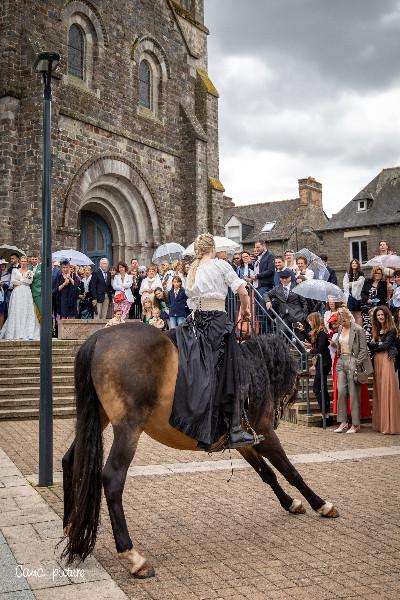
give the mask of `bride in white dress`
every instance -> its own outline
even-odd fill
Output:
[[[40,336],[40,326],[35,311],[34,304],[30,287],[33,279],[33,272],[28,270],[28,261],[26,256],[20,256],[20,268],[12,270],[10,285],[12,286],[13,290],[11,294],[8,311],[8,317],[3,327],[0,332],[0,339],[13,340],[39,340]]]

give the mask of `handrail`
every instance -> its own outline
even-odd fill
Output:
[[[251,321],[254,323],[257,317],[265,318],[272,325],[272,330],[281,335],[291,347],[299,356],[300,362],[300,367],[302,371],[308,371],[308,358],[309,354],[303,342],[295,333],[284,321],[273,308],[266,310],[263,298],[256,288],[252,285],[248,284],[250,299],[250,303]],[[228,312],[233,322],[235,322],[238,313],[237,298],[230,290],[227,301],[228,303]],[[309,385],[309,380],[304,381],[304,377],[301,380],[301,392],[302,398],[306,397],[307,416],[312,416],[311,407]],[[253,324],[253,330],[255,329]]]

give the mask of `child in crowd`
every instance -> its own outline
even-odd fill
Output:
[[[106,328],[115,325],[117,325],[125,323],[125,321],[122,317],[123,312],[121,308],[115,308],[114,313],[114,317],[108,321],[106,325],[105,326]]]
[[[145,324],[149,324],[149,322],[153,315],[152,313],[153,309],[153,304],[152,300],[148,299],[147,299],[143,302],[143,306],[142,319]]]
[[[160,309],[154,306],[153,309],[153,315],[149,320],[148,324],[155,327],[161,331],[165,331],[165,321],[161,318],[160,313]]]
[[[169,309],[166,301],[167,297],[162,288],[159,287],[154,290],[154,298],[153,303],[155,308],[156,306],[160,311],[160,315],[163,320],[167,320],[169,317]]]

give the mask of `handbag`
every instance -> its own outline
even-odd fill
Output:
[[[120,303],[126,300],[126,296],[124,291],[119,291],[114,297],[114,302],[116,303]]]
[[[356,312],[361,311],[362,305],[362,304],[361,300],[358,300],[356,299],[350,294],[348,298],[347,306],[350,311],[352,311]]]
[[[361,385],[366,383],[367,385],[369,377],[365,370],[355,368],[357,369],[354,372],[354,382]]]

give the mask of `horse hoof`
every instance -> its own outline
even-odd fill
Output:
[[[305,514],[306,510],[303,505],[301,501],[299,500],[294,499],[291,505],[288,510],[291,514]]]
[[[339,513],[332,503],[328,502],[325,503],[325,504],[320,507],[317,511],[320,515],[321,516],[325,518],[335,518],[339,517]]]
[[[339,511],[333,506],[329,511],[327,514],[323,514],[322,516],[326,518],[338,518],[340,515]]]
[[[139,579],[145,579],[150,578],[155,576],[155,569],[150,564],[146,562],[140,569],[133,574],[133,577]]]

